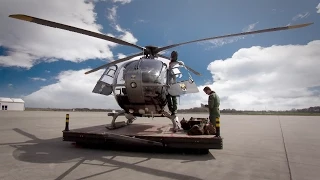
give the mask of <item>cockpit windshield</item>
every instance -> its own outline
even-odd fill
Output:
[[[163,71],[167,68],[163,67],[166,65],[163,62],[155,60],[149,59],[144,59],[140,64],[140,68],[142,75],[142,82],[145,83],[163,83],[163,81],[165,77],[166,71]]]

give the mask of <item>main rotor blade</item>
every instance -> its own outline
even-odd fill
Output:
[[[85,72],[85,74],[88,74],[99,70],[106,67],[122,62],[126,61],[138,56],[143,55],[143,52],[141,52],[136,54],[120,59],[116,60],[98,67],[89,71]]]
[[[195,74],[199,76],[203,76],[201,74],[193,69],[186,65],[184,65],[186,68]]]
[[[16,14],[12,15],[9,15],[9,17],[34,23],[51,27],[56,28],[58,28],[74,32],[90,36],[105,40],[113,42],[118,44],[125,45],[137,48],[141,50],[145,49],[144,48],[134,44],[112,37],[98,33],[86,30],[71,26],[58,23],[42,19],[34,17],[21,14]]]
[[[194,70],[188,66],[184,64],[185,67],[190,71],[199,76],[200,76],[202,75],[198,72]],[[158,56],[166,59],[170,60],[170,58],[166,56],[158,54]]]
[[[307,24],[303,24],[288,26],[280,27],[265,29],[254,31],[240,33],[234,34],[225,35],[221,36],[207,38],[190,41],[181,43],[174,44],[162,47],[157,49],[156,52],[158,53],[164,50],[168,49],[182,45],[197,42],[211,40],[216,39],[229,37],[245,35],[252,34],[262,33],[275,31],[286,30],[292,29],[305,27],[310,25],[314,23],[305,23]]]

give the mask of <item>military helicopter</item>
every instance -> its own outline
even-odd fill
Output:
[[[149,45],[144,47],[137,45],[112,37],[71,26],[58,23],[22,14],[15,14],[8,17],[30,22],[55,28],[58,28],[86,35],[139,49],[141,52],[136,53],[121,59],[116,60],[93,69],[84,74],[88,74],[105,68],[106,69],[96,84],[92,92],[108,96],[113,94],[118,104],[122,109],[122,111],[114,114],[111,127],[116,129],[115,120],[120,115],[124,115],[127,119],[127,124],[131,124],[136,118],[145,116],[152,117],[166,117],[172,120],[174,132],[179,128],[177,117],[171,114],[166,111],[168,103],[166,97],[169,93],[172,96],[179,96],[190,93],[195,93],[199,92],[197,87],[189,72],[199,75],[201,74],[186,65],[181,61],[170,68],[168,64],[159,59],[160,56],[168,61],[172,59],[159,53],[163,51],[179,46],[197,42],[230,37],[284,30],[299,28],[308,26],[314,23],[309,23],[296,25],[272,28],[226,35],[200,39],[170,45],[162,47],[158,47]],[[181,76],[180,68],[184,68],[188,71],[189,78],[172,81],[171,77]],[[140,58],[134,60],[132,59],[140,56]]]

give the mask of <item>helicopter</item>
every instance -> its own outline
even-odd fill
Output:
[[[276,31],[286,30],[305,27],[314,23],[302,24],[272,28],[226,35],[212,37],[200,39],[159,47],[150,45],[144,47],[102,34],[59,23],[22,14],[14,14],[9,17],[50,27],[62,29],[90,36],[119,44],[136,48],[141,51],[121,59],[116,60],[98,67],[84,73],[89,74],[104,68],[105,70],[101,77],[97,82],[92,92],[107,96],[113,94],[118,104],[122,109],[121,111],[113,114],[113,118],[111,124],[111,129],[117,128],[115,122],[118,116],[123,115],[127,118],[127,125],[132,123],[138,117],[167,117],[172,121],[174,133],[180,128],[176,115],[172,115],[167,111],[168,105],[166,97],[168,94],[172,96],[179,96],[187,94],[199,92],[197,86],[189,72],[200,76],[201,74],[180,61],[171,67],[165,62],[159,59],[161,58],[170,61],[171,57],[164,56],[161,52],[182,45],[198,42],[223,38]],[[181,77],[182,74],[179,68],[185,68],[189,74],[188,79],[178,79],[175,77]],[[140,57],[136,59],[133,58]]]

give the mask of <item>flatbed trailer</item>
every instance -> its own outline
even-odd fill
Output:
[[[223,138],[212,135],[188,135],[186,131],[182,130],[175,132],[172,131],[172,124],[163,125],[159,124],[149,123],[136,123],[127,125],[117,129],[108,129],[105,125],[101,125],[95,126],[76,129],[69,129],[66,123],[66,128],[63,132],[63,141],[75,142],[79,144],[91,144],[107,146],[113,146],[113,144],[117,144],[128,145],[129,148],[132,144],[144,146],[143,145],[153,146],[157,148],[193,149],[208,151],[210,149],[223,149]],[[116,122],[120,124],[126,122]]]

